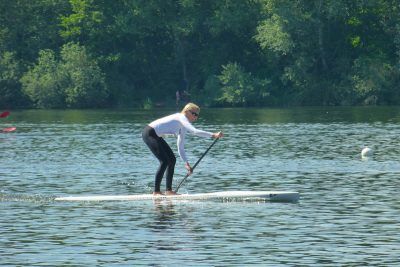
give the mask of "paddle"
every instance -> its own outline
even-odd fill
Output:
[[[9,116],[10,112],[8,111],[4,111],[6,112],[2,112],[0,115],[0,118],[4,118],[8,116]]]
[[[216,138],[213,142],[208,148],[197,161],[192,168],[192,173],[193,171],[200,162],[202,159],[214,145],[218,140],[220,138]],[[188,178],[190,174],[188,173],[180,182],[177,187],[175,191],[177,193],[180,187],[184,181]]]
[[[7,127],[9,128],[5,128],[1,130],[3,133],[11,132],[16,130],[16,127]]]

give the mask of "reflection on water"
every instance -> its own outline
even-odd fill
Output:
[[[396,266],[398,262],[400,236],[398,217],[400,206],[398,199],[400,160],[398,144],[400,108],[394,107],[356,108],[237,109],[204,110],[197,124],[199,128],[212,131],[222,129],[227,135],[212,148],[181,189],[181,193],[195,193],[234,190],[291,190],[301,192],[300,203],[280,203],[200,201],[82,202],[71,203],[54,201],[55,196],[109,194],[114,195],[152,193],[154,174],[157,162],[142,143],[140,133],[145,123],[170,112],[165,110],[143,111],[102,110],[98,111],[15,111],[6,122],[18,128],[15,133],[0,136],[0,200],[2,215],[0,222],[1,235],[0,266],[113,266],[173,266],[179,264],[201,266],[246,266],[254,264],[265,266]],[[186,148],[191,159],[194,163],[213,141],[190,136]],[[186,175],[183,164],[178,160],[175,184]],[[373,156],[363,160],[359,152],[367,146],[374,150]],[[175,139],[167,139],[174,147]]]

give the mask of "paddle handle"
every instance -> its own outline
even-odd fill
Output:
[[[203,158],[208,152],[215,144],[219,139],[220,138],[216,138],[213,142],[208,148],[197,161],[192,168],[192,172],[193,171]],[[188,173],[180,182],[177,187],[175,191],[175,192],[179,192],[178,191],[180,187],[183,183],[189,176],[190,174]]]

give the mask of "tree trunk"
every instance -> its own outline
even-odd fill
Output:
[[[321,11],[323,3],[323,0],[321,0],[319,1],[318,12],[318,20],[317,18],[318,24],[318,43],[321,61],[322,63],[323,70],[326,71],[328,70],[328,66],[326,60],[326,54],[324,48],[323,29],[323,23],[321,17],[322,16]]]

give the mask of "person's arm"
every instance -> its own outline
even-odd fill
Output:
[[[193,170],[187,158],[186,153],[184,148],[185,142],[185,131],[183,128],[178,135],[177,140],[178,152],[181,158],[185,163],[185,168],[187,169],[188,173],[188,175],[191,175],[193,171]]]
[[[188,162],[188,161],[184,147],[185,143],[185,134],[184,129],[181,129],[177,136],[177,143],[178,151],[179,155],[184,162]]]
[[[210,132],[197,129],[188,121],[187,120],[182,122],[185,129],[191,133],[198,136],[203,137],[213,137],[213,133]]]

